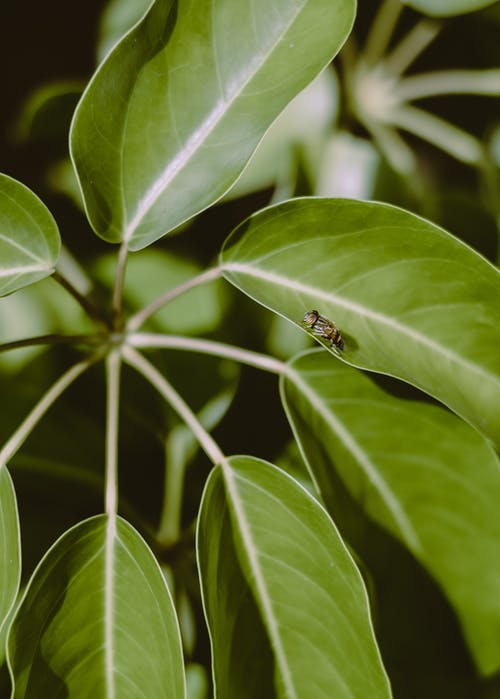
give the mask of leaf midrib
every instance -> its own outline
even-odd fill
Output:
[[[421,552],[421,547],[420,539],[406,513],[400,504],[399,500],[379,472],[376,465],[354,438],[347,427],[329,410],[327,405],[292,366],[288,365],[285,375],[305,397],[310,404],[339,438],[361,468],[370,482],[378,493],[405,540],[411,547],[414,552]]]
[[[234,272],[265,280],[272,284],[302,293],[316,296],[378,323],[385,326],[398,333],[410,338],[414,342],[422,345],[452,362],[476,374],[480,375],[489,382],[497,384],[500,390],[500,376],[492,373],[482,366],[472,362],[435,340],[413,328],[400,323],[396,319],[362,305],[357,302],[338,296],[332,292],[326,292],[320,289],[272,272],[257,269],[241,263],[224,263],[222,267],[223,272]]]

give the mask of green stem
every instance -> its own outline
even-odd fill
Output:
[[[109,330],[110,326],[109,321],[101,310],[92,303],[89,298],[81,293],[60,271],[56,270],[52,275],[52,279],[61,285],[79,304],[84,310],[90,318],[103,327]]]
[[[119,250],[115,278],[115,282],[113,294],[113,300],[112,304],[115,328],[119,326],[122,312],[123,292],[125,277],[128,252],[127,242],[123,241]]]
[[[384,60],[384,67],[388,73],[395,75],[401,75],[418,57],[429,45],[436,37],[442,25],[434,20],[423,19],[415,25],[393,50]]]
[[[182,336],[166,335],[150,333],[137,333],[128,336],[128,344],[132,347],[178,349],[208,354],[231,359],[272,373],[281,374],[285,370],[286,364],[281,361],[267,355],[247,350],[220,342]]]
[[[123,359],[141,374],[150,382],[190,428],[200,445],[214,465],[226,463],[225,457],[220,448],[211,436],[204,428],[196,416],[183,399],[159,371],[144,357],[129,346],[123,346]]]
[[[187,462],[182,456],[185,447],[193,437],[191,431],[187,431],[183,424],[173,429],[166,439],[165,450],[165,477],[162,509],[156,538],[159,544],[166,547],[178,541],[181,529],[181,516],[185,474]]]
[[[450,123],[432,114],[412,106],[402,106],[392,111],[391,118],[392,124],[425,140],[439,148],[458,160],[473,165],[477,165],[483,157],[483,150],[481,144],[474,136]]]
[[[106,457],[105,480],[105,511],[111,517],[116,516],[118,505],[118,476],[117,472],[118,456],[118,434],[121,357],[120,350],[116,349],[108,354],[106,363],[107,377],[107,399],[106,422]]]
[[[55,402],[69,386],[101,356],[101,352],[97,352],[77,363],[63,374],[46,392],[0,451],[0,467],[6,464],[16,453],[44,415]]]
[[[385,0],[381,5],[373,20],[370,30],[367,36],[364,48],[362,54],[367,65],[372,65],[378,62],[385,53],[402,10],[403,6],[400,0]]]
[[[50,334],[46,335],[38,336],[8,342],[0,344],[0,352],[8,351],[21,348],[43,345],[56,345],[61,344],[80,345],[89,345],[94,346],[103,343],[105,336],[96,334],[94,335],[69,335]]]
[[[153,301],[130,318],[127,324],[128,331],[135,331],[153,314],[162,307],[174,299],[195,287],[218,278],[222,275],[222,269],[219,267],[213,267],[174,288],[169,290]]]
[[[436,71],[415,75],[401,79],[396,88],[397,96],[403,101],[410,101],[440,95],[463,94],[470,94],[488,96],[500,96],[500,69],[490,69],[488,70],[450,70]]]
[[[406,178],[411,176],[417,171],[417,164],[416,159],[412,151],[396,131],[389,126],[373,120],[366,120],[363,123],[365,127],[371,134],[375,143],[389,164],[397,173]]]

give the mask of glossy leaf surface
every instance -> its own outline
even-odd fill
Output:
[[[0,665],[3,661],[5,653],[6,627],[10,611],[15,601],[18,592],[21,572],[19,526],[16,498],[14,489],[10,475],[6,467],[0,465]]]
[[[500,667],[500,561],[495,554],[500,538],[500,463],[487,441],[463,421],[437,406],[397,398],[384,391],[363,373],[334,360],[320,349],[300,355],[291,365],[291,372],[282,382],[282,395],[291,424],[325,501],[330,505],[338,473],[353,497],[371,517],[402,541],[439,582],[459,615],[469,644],[478,665],[484,672],[491,673]]]
[[[216,201],[235,181],[269,126],[287,104],[333,58],[350,31],[354,15],[354,0],[227,0],[190,2],[186,0],[156,0],[142,21],[123,38],[99,68],[77,108],[71,134],[72,155],[83,192],[87,213],[95,231],[109,242],[127,241],[132,250],[141,249]]]
[[[406,4],[421,12],[434,16],[451,16],[478,10],[493,4],[497,0],[402,0]]]
[[[352,365],[401,378],[439,399],[500,445],[500,272],[469,247],[442,229],[415,215],[390,205],[346,200],[305,198],[291,201],[261,211],[242,224],[226,242],[221,259],[226,278],[254,299],[303,328],[302,321],[305,311],[317,309],[341,328],[346,348],[338,355]],[[314,336],[334,353],[328,341]]]
[[[255,458],[241,456],[232,458],[212,474],[204,495],[198,535],[199,558],[207,616],[212,638],[216,683],[219,697],[248,696],[266,696],[310,698],[312,691],[317,699],[334,696],[340,698],[390,697],[391,693],[374,638],[370,619],[366,592],[360,575],[331,520],[319,503],[290,477],[272,465]],[[244,650],[245,643],[253,643],[254,653],[264,628],[274,656],[274,689],[270,684],[270,673],[265,646],[260,658],[261,665],[241,678],[253,686],[243,695],[231,693],[227,678],[233,673],[240,676],[243,666],[251,657]],[[251,629],[251,633],[239,631],[238,624],[245,618]],[[238,650],[234,657],[228,638],[237,640]],[[255,605],[259,611],[252,622],[252,609]]]
[[[42,696],[98,697],[131,699],[139,696],[152,699],[185,697],[185,684],[179,632],[174,610],[162,573],[146,544],[128,523],[118,517],[115,529],[104,514],[77,524],[65,533],[48,552],[35,572],[11,627],[8,643],[9,660],[15,684],[14,698]]]
[[[60,240],[57,225],[48,209],[32,191],[17,181],[0,173],[0,297],[50,275],[53,271],[59,254]]]

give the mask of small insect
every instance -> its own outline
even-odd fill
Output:
[[[344,347],[344,342],[340,330],[336,327],[334,323],[327,318],[319,314],[318,310],[312,310],[305,313],[303,320],[303,323],[316,335],[331,342],[331,346],[343,351]]]

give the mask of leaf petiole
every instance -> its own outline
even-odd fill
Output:
[[[167,380],[146,358],[129,346],[124,346],[122,352],[123,359],[150,382],[188,426],[191,430],[208,457],[214,465],[225,463],[225,456],[215,441],[205,429],[192,410]]]
[[[117,471],[119,407],[121,361],[120,349],[115,349],[108,354],[106,362],[107,390],[106,425],[106,457],[105,480],[105,511],[111,518],[117,514],[118,498]]]
[[[202,339],[183,336],[167,335],[151,333],[135,333],[128,336],[128,344],[132,347],[153,348],[180,349],[223,357],[277,374],[283,373],[287,365],[283,362],[270,356],[216,341]]]
[[[130,318],[127,324],[128,331],[136,331],[151,315],[174,299],[192,289],[202,284],[216,279],[220,277],[222,273],[222,269],[219,266],[209,269],[204,272],[169,290],[156,299],[132,316]]]
[[[68,387],[83,373],[102,356],[102,351],[98,351],[74,365],[61,376],[46,392],[0,451],[0,468],[5,465],[12,458],[41,419],[50,408]]]

